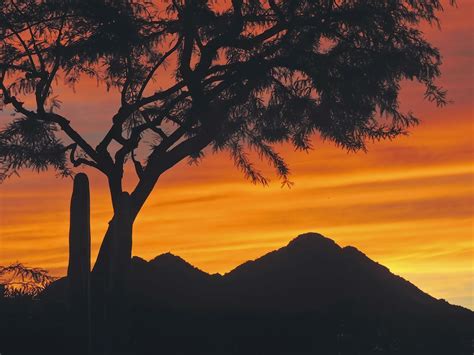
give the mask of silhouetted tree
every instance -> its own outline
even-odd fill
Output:
[[[401,81],[406,79],[424,84],[426,98],[442,106],[445,102],[445,92],[433,82],[440,74],[441,59],[438,50],[425,40],[419,27],[422,22],[438,25],[437,13],[443,9],[439,0],[267,0],[234,0],[224,3],[203,0],[143,1],[4,0],[1,7],[0,22],[2,49],[0,56],[0,86],[4,106],[14,109],[15,115],[0,134],[0,158],[3,178],[15,173],[21,168],[31,168],[38,171],[51,167],[63,175],[71,174],[70,166],[86,165],[102,172],[108,179],[114,214],[94,268],[95,274],[99,275],[112,265],[127,265],[132,243],[114,242],[125,249],[112,252],[113,239],[124,233],[130,237],[133,222],[161,175],[187,157],[196,162],[203,157],[205,148],[210,147],[209,152],[228,150],[237,166],[252,182],[266,184],[267,180],[251,163],[247,150],[254,150],[274,167],[283,184],[289,184],[289,167],[273,147],[275,143],[289,142],[298,149],[307,150],[315,133],[345,149],[352,150],[364,149],[366,140],[391,139],[403,133],[418,121],[413,114],[400,112],[398,96]],[[95,147],[73,127],[82,117],[65,117],[59,113],[60,104],[55,83],[59,78],[72,86],[84,76],[94,77],[120,92],[121,100],[113,117],[109,117],[111,126]],[[135,167],[138,182],[129,195],[123,191],[122,181],[127,160]],[[146,151],[144,137],[153,138],[151,149]],[[118,259],[113,264],[109,260],[112,254]]]

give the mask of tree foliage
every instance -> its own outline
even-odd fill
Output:
[[[42,170],[51,165],[63,174],[69,174],[68,160],[74,167],[86,163],[107,175],[113,197],[120,192],[125,163],[131,160],[140,179],[131,196],[138,211],[161,174],[185,158],[197,161],[204,156],[203,149],[211,145],[213,151],[228,150],[235,163],[251,181],[265,184],[267,180],[254,166],[248,153],[251,149],[273,166],[283,183],[288,183],[289,168],[274,147],[276,143],[289,142],[297,149],[308,150],[315,134],[348,150],[365,149],[367,140],[393,139],[418,122],[412,112],[401,112],[399,105],[400,84],[404,79],[424,84],[426,98],[440,106],[446,103],[445,91],[434,82],[440,75],[441,56],[438,50],[425,39],[420,27],[423,22],[438,25],[437,13],[443,10],[439,0],[297,0],[233,0],[229,2],[194,0],[153,1],[3,0],[0,16],[0,36],[3,48],[0,55],[0,86],[4,106],[12,108],[17,115],[0,133],[0,161],[5,177],[23,167]],[[93,77],[120,92],[121,102],[110,122],[111,126],[97,146],[93,147],[72,126],[81,118],[61,116],[56,82],[60,80],[73,87],[84,76]],[[149,150],[143,149],[146,140],[154,142]],[[58,136],[58,130],[62,131],[66,144]],[[112,141],[120,147],[112,150]]]

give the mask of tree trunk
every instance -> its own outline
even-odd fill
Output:
[[[90,245],[91,241],[90,228],[90,201],[89,182],[86,174],[80,173],[75,176],[70,210],[69,251],[69,260],[67,277],[69,288],[69,303],[71,315],[71,324],[70,329],[72,337],[78,341],[73,344],[71,351],[84,354],[89,352],[90,348],[91,315],[90,311]]]
[[[169,152],[166,151],[169,147],[154,152],[150,155],[146,170],[137,185],[130,198],[132,201],[130,216],[131,215],[132,224],[143,205],[153,189],[160,176],[165,172],[190,154],[198,152],[205,148],[212,140],[215,135],[210,133],[205,135],[199,135],[191,138],[179,144]],[[106,285],[111,262],[113,231],[113,226],[117,217],[117,211],[115,211],[115,215],[109,223],[109,227],[102,242],[97,259],[92,272],[92,279],[95,286]],[[210,117],[221,117],[223,113],[221,108],[215,108],[208,112]],[[120,184],[108,182],[114,186],[110,191],[115,191],[120,188]],[[112,200],[116,200],[117,195],[113,195]],[[212,126],[209,130],[215,130]],[[112,182],[116,181],[112,178]],[[115,185],[119,185],[117,189]]]
[[[119,202],[119,209],[117,215],[112,225],[113,229],[113,236],[111,243],[111,259],[109,259],[111,275],[109,287],[113,290],[117,288],[122,288],[124,282],[128,275],[130,265],[132,246],[132,232],[133,220],[131,212],[130,196],[127,192],[123,192],[120,197]]]
[[[195,136],[178,144],[172,150],[168,151],[169,145],[151,154],[146,168],[131,196],[126,193],[113,193],[121,190],[120,179],[113,176],[109,177],[109,183],[114,209],[114,215],[102,242],[96,262],[93,269],[91,281],[95,299],[94,306],[99,323],[102,320],[106,327],[101,328],[101,333],[108,339],[119,339],[124,330],[120,321],[120,315],[127,303],[121,301],[125,290],[123,288],[127,279],[130,265],[132,242],[132,228],[134,220],[150,194],[162,173],[169,169],[186,157],[205,148],[213,140],[214,134],[209,133]],[[182,135],[178,134],[175,139],[171,145],[177,142]],[[212,118],[222,116],[211,113]],[[99,334],[98,341],[103,343]],[[108,351],[113,351],[109,346]]]
[[[119,207],[109,224],[109,226],[103,239],[96,262],[93,268],[92,277],[95,286],[100,286],[100,288],[107,288],[109,283],[109,276],[114,268],[123,268],[129,261],[131,257],[132,241],[132,228],[135,217],[130,208],[130,197],[128,193],[124,192],[119,201]],[[121,260],[112,260],[118,258]]]
[[[130,195],[124,191],[119,197],[115,215],[111,221],[100,250],[99,255],[92,274],[92,287],[94,299],[94,313],[97,317],[96,322],[98,329],[96,344],[103,344],[105,353],[113,353],[114,349],[126,340],[126,332],[127,324],[125,323],[127,303],[124,297],[129,272],[132,246],[132,236],[133,218],[130,206]]]

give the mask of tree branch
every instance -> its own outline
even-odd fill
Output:
[[[30,62],[32,69],[32,70],[34,73],[38,73],[35,62],[34,61],[31,52],[29,48],[26,44],[23,39],[17,31],[16,31],[11,23],[5,20],[8,26],[12,32],[19,41],[22,46],[23,47],[28,58]]]
[[[3,75],[2,73],[2,79],[0,82],[0,87],[2,91],[3,95],[3,100],[5,105],[12,104],[12,105],[16,111],[23,114],[28,117],[32,117],[36,115],[33,111],[28,110],[23,107],[24,103],[20,101],[14,96],[11,95],[8,89],[3,82],[4,73]]]
[[[121,106],[117,113],[116,113],[112,119],[113,123],[111,127],[102,140],[97,146],[96,149],[98,153],[106,155],[108,147],[112,140],[118,137],[119,143],[123,144],[120,140],[122,130],[122,126],[125,120],[134,112],[144,106],[151,103],[156,101],[163,100],[180,90],[185,86],[185,82],[180,82],[163,91],[158,92],[148,97],[142,99],[138,101],[131,105]]]
[[[38,48],[35,36],[33,32],[32,27],[27,19],[25,15],[21,10],[15,3],[13,0],[11,2],[17,11],[24,18],[26,25],[26,27],[31,37],[31,42],[33,45],[34,50],[40,64],[41,71],[44,72],[46,69],[44,60]]]
[[[138,213],[155,185],[160,175],[194,152],[202,150],[212,141],[212,137],[206,134],[202,134],[190,138],[180,143],[170,151],[160,157],[157,154],[152,157],[150,156],[149,162],[144,170],[141,178],[131,195],[132,203],[132,211],[134,216]]]
[[[143,175],[143,167],[140,162],[136,160],[134,152],[134,149],[131,153],[131,157],[134,164],[135,170],[136,173],[139,179],[141,179]]]
[[[62,130],[66,133],[73,142],[77,143],[80,148],[90,157],[97,163],[101,171],[107,172],[110,170],[112,162],[104,159],[92,148],[82,136],[71,127],[69,120],[58,114],[54,113],[45,113],[44,115],[46,120],[53,122],[58,124]]]
[[[164,62],[179,46],[182,40],[182,37],[179,37],[176,44],[160,58],[160,59],[153,67],[144,81],[138,93],[137,98],[139,100],[140,100],[146,87],[156,71]]]
[[[99,166],[95,163],[86,159],[82,158],[75,158],[75,154],[77,147],[77,143],[73,143],[65,148],[65,152],[66,151],[70,149],[70,160],[74,167],[78,167],[82,164],[90,166],[102,171]]]

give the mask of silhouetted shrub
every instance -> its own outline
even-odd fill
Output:
[[[0,296],[7,298],[16,298],[20,297],[35,298],[51,283],[57,278],[51,276],[47,270],[40,268],[33,268],[27,267],[21,263],[17,262],[7,266],[0,266]]]

